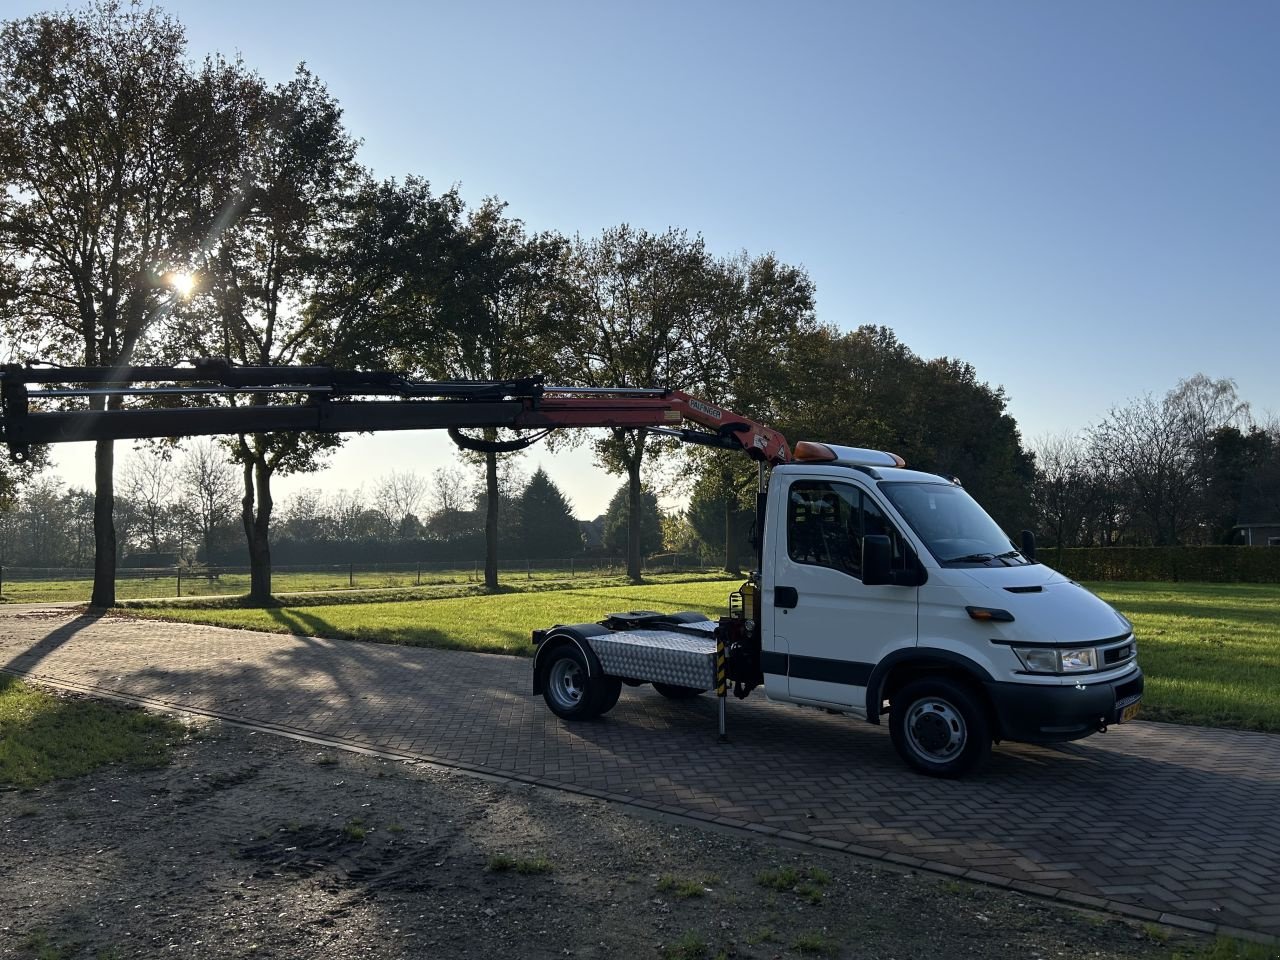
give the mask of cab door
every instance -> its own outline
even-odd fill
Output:
[[[786,490],[785,526],[774,539],[773,620],[776,651],[785,651],[788,698],[864,711],[866,686],[874,666],[888,651],[917,644],[918,587],[891,585],[865,586],[861,579],[862,539],[869,534],[888,534],[900,563],[915,563],[905,543],[870,492],[853,481],[800,477],[790,480]]]

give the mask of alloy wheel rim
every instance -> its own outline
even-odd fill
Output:
[[[955,758],[963,748],[967,737],[967,728],[963,717],[953,705],[942,699],[931,697],[918,700],[908,710],[905,727],[908,741],[915,754],[931,763],[944,763]]]
[[[578,706],[583,696],[582,672],[580,666],[571,659],[563,658],[556,662],[552,668],[549,680],[550,689],[558,705],[569,710]]]

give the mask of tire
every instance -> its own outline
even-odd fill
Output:
[[[610,711],[618,702],[623,684],[621,679],[614,677],[601,677],[598,685],[599,697],[597,704],[598,715],[602,715]]]
[[[946,677],[935,677],[913,681],[893,694],[890,718],[891,739],[901,758],[915,770],[928,775],[947,778],[959,778],[981,766],[989,757],[992,744],[991,725],[984,703],[971,687]]]
[[[572,643],[565,643],[553,651],[545,668],[543,691],[544,700],[551,711],[563,719],[574,721],[594,719],[609,709],[616,703],[621,690],[621,680],[597,674],[592,676],[583,653]]]
[[[691,699],[707,692],[703,689],[663,683],[653,682],[654,689],[665,698],[677,701]]]

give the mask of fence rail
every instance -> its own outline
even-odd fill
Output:
[[[389,588],[484,582],[484,560],[411,562],[280,565],[272,566],[272,588],[276,594]],[[247,565],[178,565],[171,566],[133,567],[117,565],[116,592],[119,599],[236,595],[249,591],[250,569]],[[88,599],[91,592],[93,568],[52,568],[0,565],[0,598],[13,601],[69,600]],[[552,581],[625,574],[625,558],[580,557],[574,558],[499,562],[499,581],[540,580]],[[665,555],[645,559],[643,566],[646,573],[707,571],[714,568],[697,557]]]

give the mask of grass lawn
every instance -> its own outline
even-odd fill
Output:
[[[693,582],[664,582],[642,586],[620,585],[430,599],[359,603],[313,604],[272,608],[137,606],[129,609],[141,616],[288,633],[532,656],[531,631],[558,623],[594,622],[611,612],[638,609],[669,611],[696,609],[714,617],[727,612],[729,593],[742,583],[742,579]]]
[[[378,570],[340,564],[326,570],[275,570],[273,576],[273,590],[277,594],[388,589],[411,589],[431,586],[475,584],[483,578],[483,569],[467,564],[455,566],[425,565],[418,570],[409,565],[394,569]],[[183,574],[180,585],[174,571],[143,571],[122,567],[117,569],[116,592],[118,600],[244,595],[250,590],[250,574],[243,572],[221,572],[215,577]],[[0,602],[31,603],[56,602],[88,602],[92,592],[92,579],[33,580],[15,579],[11,570],[6,570],[0,589]],[[618,575],[617,565],[605,564],[607,572],[601,575],[599,566],[584,560],[573,566],[550,566],[500,570],[500,581],[506,585],[584,582]]]
[[[1143,715],[1148,719],[1275,732],[1280,732],[1280,586],[1261,584],[1094,583],[1089,586],[1134,621],[1139,643],[1139,659],[1147,678]],[[558,623],[592,622],[613,611],[633,609],[697,609],[714,616],[726,610],[728,594],[740,580],[547,590],[542,592],[358,603],[348,594],[341,604],[310,604],[271,609],[138,607],[139,615],[273,631],[523,655],[531,655],[530,630]]]
[[[277,573],[273,578],[273,588],[280,593],[415,586],[414,571],[383,573],[357,572],[353,575],[343,569],[326,572],[295,572]],[[19,603],[65,602],[88,602],[92,592],[92,579],[40,580],[14,580],[8,577],[3,584],[3,601]],[[179,587],[176,576],[171,572],[161,575],[140,575],[128,569],[120,568],[116,579],[116,592],[118,600],[178,597]],[[226,596],[248,593],[250,586],[250,575],[242,573],[224,573],[214,578],[184,575],[181,584],[181,596]],[[466,583],[471,571],[459,571],[455,573],[423,574],[422,583]]]
[[[1142,715],[1148,719],[1275,732],[1280,732],[1280,584],[1138,583],[1096,583],[1087,585],[1133,621],[1139,649],[1139,661],[1147,678]]]
[[[0,675],[0,786],[30,788],[58,779],[83,775],[104,764],[123,763],[143,767],[167,764],[170,745],[184,734],[182,725],[170,719],[83,698],[57,696],[23,683],[11,677]]]

